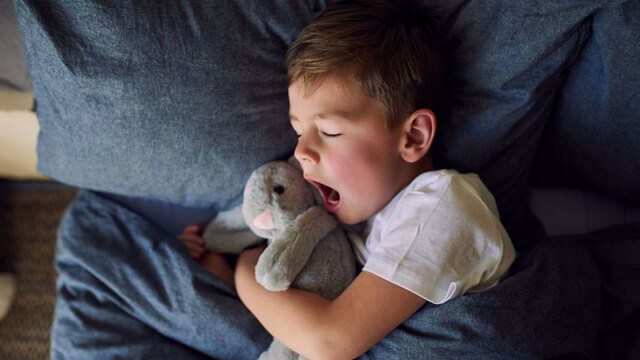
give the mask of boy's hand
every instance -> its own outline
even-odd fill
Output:
[[[234,270],[229,264],[227,260],[223,255],[210,251],[206,251],[199,262],[202,265],[210,272],[232,287],[235,287],[235,283],[234,279],[235,275]]]
[[[203,226],[201,225],[190,225],[185,228],[182,233],[178,235],[178,239],[186,246],[190,254],[194,260],[200,260],[206,252],[205,246],[205,242],[202,236]]]
[[[222,255],[205,249],[205,242],[202,236],[202,232],[204,229],[202,225],[190,225],[185,228],[178,238],[187,248],[192,258],[202,265],[210,272],[228,284],[234,287],[234,271],[229,264],[226,258]]]

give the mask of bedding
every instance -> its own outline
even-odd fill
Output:
[[[41,127],[38,143],[39,170],[57,180],[83,189],[67,212],[60,226],[56,260],[58,294],[52,332],[52,358],[255,358],[272,340],[239,303],[234,292],[194,263],[174,236],[185,224],[208,219],[240,202],[242,187],[252,170],[266,161],[288,156],[296,142],[287,120],[286,81],[281,59],[297,32],[327,1],[174,1],[138,2],[15,0]],[[445,31],[450,87],[446,111],[439,115],[439,133],[434,155],[440,166],[478,173],[495,195],[502,218],[519,252],[515,267],[493,291],[461,297],[440,306],[427,305],[362,358],[489,358],[493,359],[594,358],[634,359],[640,357],[638,283],[640,259],[640,225],[634,221],[593,233],[550,238],[530,209],[529,186],[582,186],[640,208],[638,177],[639,122],[638,79],[634,61],[640,54],[637,38],[640,1],[571,0],[567,1],[429,0]]]
[[[82,191],[67,213],[60,226],[56,262],[60,277],[52,344],[53,358],[142,358],[165,359],[215,358],[253,359],[271,343],[269,336],[241,304],[233,290],[192,261],[185,248],[137,214],[94,192]],[[575,238],[562,241],[542,240],[534,249],[518,260],[510,275],[491,291],[456,298],[442,305],[428,305],[362,357],[365,359],[537,359],[565,355],[573,355],[590,358],[599,334],[602,276],[590,250]],[[593,241],[603,248],[609,240],[630,241],[640,239],[640,223],[622,238],[617,232],[600,235]],[[634,291],[634,276],[640,275],[637,267],[609,286],[620,290],[625,278],[624,291]],[[624,253],[628,248],[615,249]]]
[[[87,189],[166,201],[177,204],[223,210],[239,204],[242,186],[253,169],[269,160],[286,156],[292,149],[296,139],[287,122],[287,99],[282,57],[288,45],[313,12],[326,4],[322,1],[265,4],[249,0],[210,3],[186,2],[161,2],[152,8],[136,2],[111,4],[96,0],[79,4],[69,1],[47,2],[17,1],[28,60],[35,87],[41,128],[38,146],[40,171],[63,182]],[[604,0],[551,2],[541,7],[537,1],[524,1],[515,6],[505,1],[457,1],[434,1],[433,6],[445,29],[451,87],[447,113],[442,113],[434,156],[441,167],[479,173],[498,201],[506,229],[515,234],[527,218],[526,193],[533,160],[556,94],[567,72],[589,38],[592,14],[609,2]],[[236,139],[230,145],[224,138]]]
[[[16,1],[29,67],[31,71],[41,127],[38,144],[39,170],[51,177],[74,186],[129,196],[149,198],[199,208],[227,209],[239,205],[243,186],[253,169],[270,160],[287,156],[297,140],[289,127],[285,75],[282,69],[282,60],[288,44],[322,1],[312,7],[304,2],[264,2],[243,0],[215,2],[183,1],[140,2],[130,1],[113,3],[93,0],[80,3],[73,1]]]
[[[571,68],[558,96],[540,147],[536,178],[539,184],[547,186],[569,186],[601,192],[630,204],[640,203],[640,165],[640,124],[638,113],[640,109],[640,73],[637,69],[638,59],[640,55],[640,7],[637,1],[627,1],[615,6],[608,6],[593,14],[590,30],[591,34],[575,64]]]

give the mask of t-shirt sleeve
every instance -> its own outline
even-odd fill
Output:
[[[459,175],[444,184],[419,186],[405,194],[393,211],[387,215],[386,224],[381,233],[381,241],[372,252],[363,269],[375,274],[422,297],[431,303],[440,304],[468,291],[481,291],[494,286],[507,271],[515,257],[515,250],[495,211],[492,196],[479,181],[468,181]]]

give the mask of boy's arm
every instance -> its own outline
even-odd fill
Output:
[[[198,262],[210,272],[232,287],[235,286],[234,281],[234,271],[231,267],[226,259],[223,255],[205,250],[205,241],[202,236],[203,227],[200,225],[190,225],[185,228],[182,233],[178,235],[178,239],[186,246],[192,258]]]
[[[237,291],[242,301],[272,335],[293,350],[308,358],[350,359],[361,355],[408,318],[424,304],[426,300],[373,274],[363,271],[335,301],[329,301],[315,294],[295,288],[280,292],[268,291],[255,281],[255,264],[264,247],[243,251],[238,261],[235,276]]]

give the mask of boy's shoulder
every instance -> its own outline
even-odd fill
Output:
[[[419,189],[426,186],[435,186],[449,187],[451,184],[464,183],[482,184],[482,181],[478,175],[474,173],[461,173],[452,169],[439,169],[425,172],[416,177],[406,189]]]
[[[399,198],[420,196],[420,198],[431,197],[435,199],[441,199],[446,198],[451,200],[444,203],[452,207],[464,207],[476,203],[482,203],[492,212],[498,216],[498,210],[493,195],[481,179],[477,173],[462,173],[452,169],[439,169],[425,172],[414,179],[413,182],[402,191],[403,196]]]

